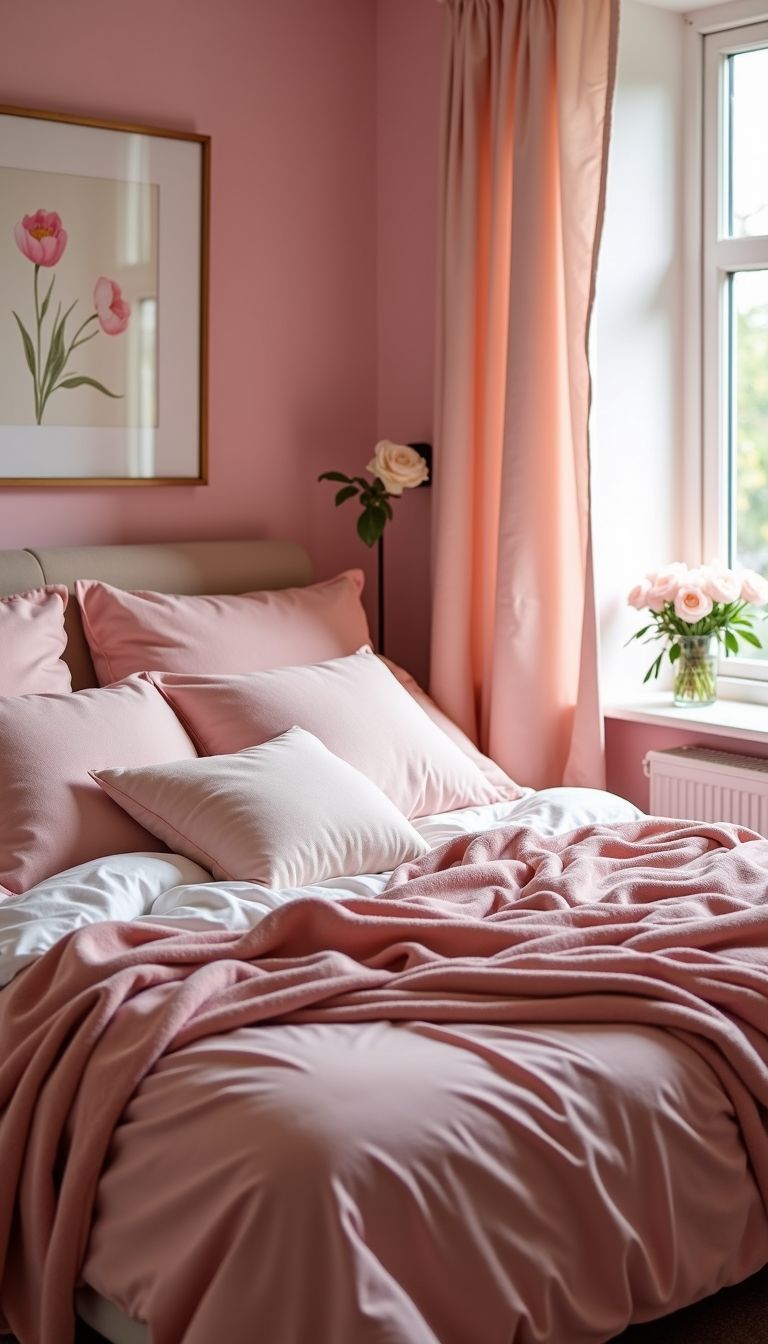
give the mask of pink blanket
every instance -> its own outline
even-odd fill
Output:
[[[282,907],[245,935],[175,932],[142,924],[90,926],[63,940],[0,995],[0,1147],[4,1167],[0,1193],[0,1305],[8,1326],[27,1344],[66,1344],[72,1337],[72,1297],[87,1247],[96,1190],[110,1139],[132,1094],[161,1058],[217,1034],[257,1023],[412,1021],[439,1023],[618,1023],[667,1028],[704,1058],[730,1099],[763,1201],[768,1204],[768,841],[732,827],[695,827],[652,819],[610,828],[592,827],[547,839],[519,826],[454,841],[394,874],[383,899],[305,900]],[[186,1293],[193,1293],[202,1267],[190,1264]]]

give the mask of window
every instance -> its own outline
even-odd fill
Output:
[[[725,556],[731,565],[752,567],[768,577],[768,135],[768,22],[712,33],[704,38],[703,289],[703,535],[705,556]],[[768,647],[744,657],[730,658],[721,669],[731,675],[768,680]]]

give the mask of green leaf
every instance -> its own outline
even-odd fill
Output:
[[[339,490],[335,496],[335,505],[338,506],[358,493],[356,485],[348,485]]]
[[[760,639],[750,630],[739,630],[739,636],[740,638],[756,648],[761,649],[762,645]]]
[[[671,664],[678,660],[681,654],[681,650],[679,644],[673,644],[669,649],[669,657]]]
[[[42,378],[43,405],[45,403],[67,361],[67,354],[65,344],[65,329],[67,318],[77,304],[75,300],[61,317],[61,304],[57,307],[57,313],[54,323],[48,355]]]
[[[77,375],[63,380],[52,390],[65,389],[72,389],[84,385],[92,387],[104,394],[113,399],[122,399],[123,394],[117,394],[113,393],[102,384],[92,378],[81,375]]]
[[[49,350],[48,357],[42,381],[52,387],[59,375],[62,371],[66,362],[66,357],[64,341],[64,329],[63,324],[55,327]]]
[[[100,332],[95,331],[86,336],[73,340],[70,347],[70,353],[80,346],[97,337]]]
[[[329,471],[323,473],[318,476],[318,481],[327,480],[339,482],[350,482],[351,478],[342,473],[334,471]]]
[[[357,530],[358,534],[365,544],[372,547],[380,538],[386,524],[386,515],[380,510],[369,510],[362,511],[357,521]]]
[[[23,324],[15,311],[13,311],[13,315],[16,321],[22,337],[25,357],[29,369],[34,379],[36,376],[36,367],[34,347],[31,339]]]
[[[662,652],[653,663],[652,663],[643,679],[643,683],[645,683],[653,677],[658,676],[663,658],[664,654],[664,650]]]
[[[77,304],[77,300],[74,300],[69,306],[61,317],[59,319],[58,314],[60,311],[60,303],[57,312],[57,320],[54,327],[54,336],[56,333],[56,328],[57,326],[63,341],[63,333],[66,322],[69,316]]]
[[[724,634],[726,649],[726,657],[729,653],[738,654],[738,642],[736,637],[731,630],[726,630]]]
[[[361,493],[361,503],[366,511],[370,511],[385,520],[387,516],[385,506],[383,501],[367,499]]]
[[[51,280],[49,287],[43,301],[40,312],[40,322],[42,323],[46,315],[55,281],[55,274]]]

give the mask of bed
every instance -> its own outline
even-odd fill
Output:
[[[110,1008],[111,1054],[92,1053],[84,1075],[66,1084],[43,1080],[24,1115],[41,1153],[59,1124],[47,1165],[19,1184],[0,1304],[22,1343],[63,1344],[71,1338],[71,1285],[76,1282],[77,1315],[115,1344],[208,1344],[214,1339],[285,1344],[604,1344],[632,1322],[653,1319],[745,1278],[768,1262],[768,1041],[766,842],[733,828],[651,825],[627,801],[594,790],[522,790],[512,798],[412,815],[421,850],[394,869],[278,887],[210,878],[213,870],[171,847],[77,863],[0,902],[0,1013],[14,994],[15,1055],[38,1033],[11,1094],[15,1106],[45,1047],[55,1062],[92,1027],[94,995],[130,976]],[[122,589],[177,594],[236,594],[304,586],[312,579],[306,554],[288,542],[213,542],[0,553],[0,596],[93,578]],[[97,685],[77,602],[65,611],[73,691]],[[56,1265],[38,1236],[41,1210],[49,1209]],[[31,1302],[38,1262],[46,1303],[39,1321]],[[156,1021],[167,1047],[157,1051],[145,1025]],[[602,883],[599,911],[585,894]],[[192,1005],[190,986],[208,985]]]

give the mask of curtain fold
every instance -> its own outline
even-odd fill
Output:
[[[597,648],[591,564],[588,418],[591,394],[587,342],[603,208],[617,40],[618,0],[449,0],[443,94],[435,436],[435,539],[431,692],[444,709],[513,775],[538,788],[566,782],[599,786],[603,783],[601,722],[597,686]]]

